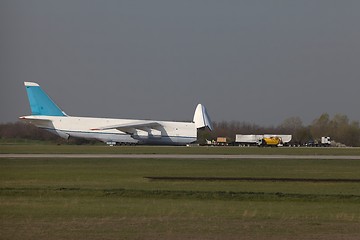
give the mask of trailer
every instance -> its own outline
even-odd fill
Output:
[[[277,137],[281,138],[282,142],[284,145],[288,145],[291,141],[292,139],[292,135],[275,134],[274,134],[264,134],[265,139],[266,138],[273,137]]]
[[[292,138],[292,135],[274,134],[266,134],[260,135],[252,134],[248,135],[238,134],[236,136],[235,143],[240,146],[279,146],[288,145]]]
[[[265,136],[263,135],[258,135],[252,134],[250,135],[236,134],[235,142],[237,145],[244,146],[254,146],[258,145],[259,141]]]

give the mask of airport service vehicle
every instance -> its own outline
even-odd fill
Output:
[[[102,141],[110,145],[121,144],[137,144],[160,145],[186,145],[197,140],[197,129],[207,127],[212,130],[211,121],[206,109],[201,103],[197,105],[192,122],[182,122],[149,120],[120,119],[104,118],[78,117],[68,115],[57,106],[54,102],[42,89],[37,83],[31,82],[24,82],[25,85],[31,110],[31,115],[19,117],[22,120],[32,124],[42,129],[44,129],[56,134],[63,138],[68,139],[71,137],[79,138],[94,139]]]

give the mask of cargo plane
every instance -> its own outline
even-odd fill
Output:
[[[202,128],[208,128],[212,130],[211,121],[205,107],[201,104],[197,105],[192,122],[159,121],[155,120],[114,119],[110,118],[98,118],[69,116],[57,106],[54,102],[42,89],[37,83],[31,82],[24,82],[31,110],[31,115],[19,117],[23,121],[30,123],[42,129],[44,129],[56,134],[63,138],[68,139],[71,137],[77,138],[96,139],[111,145],[120,144],[135,144],[158,145],[185,145],[197,141],[197,129]]]

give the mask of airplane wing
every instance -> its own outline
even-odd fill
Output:
[[[161,137],[161,132],[159,129],[162,125],[157,122],[141,121],[134,121],[130,123],[129,123],[107,126],[97,128],[93,128],[90,130],[105,130],[116,129],[131,135],[135,135],[145,137],[149,137],[147,136],[152,135],[154,137]]]

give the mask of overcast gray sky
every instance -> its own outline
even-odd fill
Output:
[[[42,87],[67,114],[83,116],[169,120],[191,120],[197,103],[203,103],[214,121],[243,121],[265,125],[277,125],[287,117],[298,116],[307,124],[324,112],[333,115],[337,113],[345,114],[352,120],[360,120],[359,100],[360,70],[360,0],[305,0],[301,1],[277,0],[216,1],[206,0],[157,1],[67,0],[56,1],[48,0],[0,0],[0,122],[15,122],[18,116],[31,114],[23,82],[32,81],[39,83]]]

